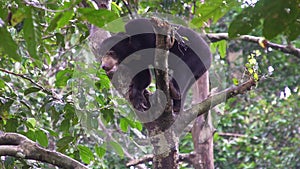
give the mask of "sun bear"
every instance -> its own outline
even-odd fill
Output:
[[[211,53],[208,46],[198,33],[186,27],[173,25],[173,27],[175,34],[175,40],[173,45],[169,50],[168,65],[170,70],[170,80],[169,85],[171,98],[173,99],[173,111],[177,112],[181,110],[188,90],[194,82],[198,79],[209,69],[211,62]],[[156,36],[151,21],[148,19],[135,19],[128,22],[125,26],[125,32],[118,33],[115,35],[103,41],[101,45],[102,67],[110,78],[112,78],[122,61],[133,54],[137,53],[141,57],[124,64],[129,70],[133,70],[135,66],[140,64],[153,65],[156,45]],[[146,89],[151,82],[151,74],[149,68],[147,67],[135,75],[131,81],[129,88],[129,99],[134,108],[140,111],[144,111],[150,109],[149,93]]]

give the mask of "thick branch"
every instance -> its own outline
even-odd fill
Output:
[[[167,104],[165,109],[165,113],[172,113],[171,99],[170,97],[169,88],[168,83],[169,85],[168,66],[168,57],[169,49],[172,43],[170,38],[166,38],[171,34],[171,28],[170,24],[161,20],[157,18],[152,18],[151,20],[154,24],[153,23],[154,30],[156,34],[156,45],[154,63],[155,70],[156,86],[157,89],[163,91],[165,95],[167,98]]]
[[[127,167],[135,166],[140,164],[144,164],[148,162],[152,161],[154,156],[151,154],[147,154],[149,155],[146,155],[141,158],[132,160],[127,163],[126,166]],[[189,153],[191,154],[179,154],[179,160],[180,162],[184,162],[191,163],[190,159],[193,158],[194,155],[195,157],[194,153]]]
[[[174,131],[167,132],[163,132],[166,130],[172,125],[175,119],[172,112],[172,103],[169,90],[168,59],[168,52],[170,48],[173,44],[172,39],[172,30],[170,24],[157,18],[152,18],[151,21],[153,23],[154,31],[156,35],[156,45],[154,63],[154,69],[156,81],[156,87],[158,91],[162,91],[166,97],[166,106],[161,116],[153,122],[145,123],[145,126],[148,130],[152,146],[154,147],[153,152],[154,152],[153,163],[154,168],[178,168],[178,164],[176,162],[178,159],[178,144]],[[157,97],[158,104],[162,102],[163,97]]]
[[[38,144],[30,140],[24,136],[16,133],[7,133],[1,132],[0,135],[0,156],[13,156],[18,158],[35,160],[48,163],[62,168],[71,169],[88,169],[88,167],[87,167],[75,160],[65,155],[58,152],[48,150],[39,146]]]
[[[212,108],[219,104],[224,102],[224,98],[226,100],[230,98],[239,94],[243,94],[247,91],[252,89],[250,88],[255,85],[256,85],[256,81],[253,79],[249,79],[249,80],[238,86],[235,86],[224,90],[211,96],[206,99],[201,103],[197,105],[194,105],[191,109],[186,111],[185,113],[187,113],[190,111],[196,110],[196,111],[198,115],[199,116],[205,113]]]
[[[268,48],[269,47],[275,50],[278,50],[285,53],[291,54],[299,58],[300,58],[300,49],[294,47],[289,45],[283,45],[270,42],[261,37],[257,37],[248,35],[243,35],[235,39],[240,40],[241,40],[249,42],[256,43],[262,46],[262,44],[264,48]],[[212,33],[210,34],[206,34],[207,38],[211,40],[213,42],[215,42],[223,40],[230,40],[227,33]]]
[[[127,167],[135,166],[140,164],[144,164],[153,160],[153,156],[154,158],[153,154],[149,154],[144,156],[143,157],[138,159],[134,159],[130,161],[126,164],[126,168]]]

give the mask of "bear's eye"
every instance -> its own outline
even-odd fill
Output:
[[[117,58],[117,56],[116,52],[115,52],[111,50],[109,51],[108,51],[106,55],[111,57],[115,59]]]

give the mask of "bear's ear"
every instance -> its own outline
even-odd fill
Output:
[[[126,48],[127,48],[129,44],[129,35],[123,32],[120,32],[104,40],[100,46],[100,56],[104,56],[105,54],[111,50],[115,51],[116,53],[120,53],[125,50],[123,49]]]

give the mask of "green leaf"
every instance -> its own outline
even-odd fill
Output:
[[[253,77],[255,81],[258,81],[259,78],[257,73],[255,73],[254,72]]]
[[[75,110],[74,106],[68,103],[67,103],[64,108],[64,110],[66,113],[64,117],[66,118],[64,119],[73,119],[75,116]]]
[[[250,60],[249,58],[249,63],[253,65],[255,65],[257,62],[255,58],[251,58]]]
[[[221,58],[225,58],[226,57],[227,47],[227,41],[223,40],[222,41],[216,42],[211,45],[211,49],[212,51],[216,51],[217,48],[218,50],[219,55],[220,53]]]
[[[297,38],[300,34],[300,23],[298,22],[293,22],[295,23],[291,23],[290,28],[287,32],[288,37],[289,41],[293,41],[293,40],[297,39]],[[300,16],[300,12],[299,10],[299,14]]]
[[[265,19],[265,20],[263,24],[263,36],[267,39],[271,39],[273,38],[284,31],[286,27],[284,23],[279,21],[280,20],[276,20],[272,18],[269,18]],[[275,28],[277,29],[274,29]]]
[[[121,118],[120,121],[120,127],[123,132],[127,132],[128,130],[128,123],[126,119],[125,118]]]
[[[252,74],[253,74],[254,71],[253,68],[248,68],[249,73]]]
[[[63,87],[67,85],[67,81],[72,78],[73,74],[73,70],[67,69],[59,71],[56,75],[56,79],[55,84],[57,87]]]
[[[61,131],[68,132],[70,127],[70,120],[68,119],[64,119],[59,127],[60,132]]]
[[[46,147],[48,146],[48,141],[47,134],[43,131],[39,130],[35,132],[36,136],[36,138],[38,142],[41,146]]]
[[[140,131],[142,131],[143,127],[143,126],[138,120],[136,123],[136,128]]]
[[[95,83],[96,86],[100,88],[98,89],[109,89],[110,87],[110,81],[105,72],[102,68],[101,70],[97,72],[97,78],[98,76],[100,80]]]
[[[40,88],[35,87],[31,87],[27,89],[24,91],[24,94],[25,96],[31,93],[37,92],[41,90]]]
[[[36,141],[36,133],[32,130],[28,130],[25,134],[25,136],[29,138],[30,140],[35,141]]]
[[[7,112],[5,111],[9,112],[9,110],[14,101],[15,100],[7,100],[4,104],[0,104],[1,105],[0,108],[0,112]]]
[[[32,8],[31,7],[27,7],[25,8],[26,14],[26,19],[24,21],[24,25],[23,29],[24,33],[24,39],[25,39],[28,51],[31,57],[36,59],[40,59],[37,54],[37,49],[36,34],[34,25],[33,21],[32,10],[31,12]]]
[[[233,78],[232,80],[234,85],[238,85],[239,83],[238,79],[237,78]]]
[[[58,132],[56,132],[50,129],[44,129],[48,131],[51,136],[58,137],[58,135],[59,137]]]
[[[92,24],[97,26],[101,28],[102,27],[106,24],[116,20],[118,18],[117,14],[111,11],[105,9],[95,10],[97,9],[87,8],[79,8],[78,11],[81,15],[82,14],[84,18]],[[122,25],[122,22],[118,22],[118,26],[113,29],[118,29],[119,32],[123,30],[124,30],[124,22]]]
[[[256,3],[254,7],[250,6],[243,10],[231,23],[229,27],[229,37],[233,38],[240,35],[247,34],[255,28],[261,25],[261,21],[263,21],[263,36],[267,38],[267,39],[271,39],[275,37],[279,34],[287,34],[289,38],[294,39],[300,34],[300,29],[296,25],[300,25],[298,21],[300,13],[299,5],[299,1],[289,0],[277,0],[275,4],[273,0],[261,0]]]
[[[102,145],[100,146],[96,145],[95,147],[95,151],[97,155],[99,158],[103,158],[104,154],[105,156],[106,150],[106,145]]]
[[[199,1],[197,1],[197,6],[199,6],[199,9],[196,10],[195,17],[193,18],[191,23],[197,27],[202,27],[203,23],[207,22],[207,21],[212,19],[213,23],[215,23],[222,17],[230,10],[232,10],[232,8],[240,6],[240,2],[239,2],[235,0],[215,0],[213,1],[205,1],[205,3],[203,3]]]
[[[112,2],[111,5],[111,10],[115,12],[117,14],[118,14],[119,17],[119,13],[123,12],[122,11],[122,8],[115,2]]]
[[[65,11],[60,18],[57,23],[57,28],[60,28],[66,25],[67,25],[74,15],[74,12],[72,11]]]
[[[108,122],[109,122],[113,120],[114,116],[114,110],[113,109],[109,109],[105,108],[106,109],[101,110],[101,112],[103,116],[103,117],[107,123]]]
[[[4,88],[6,85],[5,86],[5,81],[1,79],[0,80],[0,89]]]
[[[24,18],[26,18],[26,15],[24,11],[24,8],[20,8],[15,12],[13,14],[11,20],[11,25],[14,26],[14,27],[22,22],[23,22]]]
[[[56,28],[60,28],[66,25],[67,25],[74,15],[74,14],[73,10],[69,9],[73,4],[71,2],[67,2],[65,1],[63,6],[60,7],[59,10],[63,10],[65,12],[57,12],[51,21],[47,29],[47,32],[51,32],[55,30]]]
[[[64,137],[59,140],[58,140],[56,145],[58,146],[56,147],[63,147],[68,146],[72,141],[73,143],[74,137],[68,136],[66,136]]]
[[[295,1],[277,0],[276,4],[273,4],[271,0],[264,0],[261,2],[263,5],[263,10],[268,11],[264,16],[263,30],[263,34],[267,39],[271,39],[278,35],[279,34],[289,30],[292,23],[297,23],[298,21],[297,20],[299,16],[299,7],[297,8],[298,4],[300,3]]]
[[[33,129],[34,127],[35,129],[36,124],[36,120],[33,118],[27,118],[27,122],[31,124]]]
[[[111,142],[108,143],[114,148],[114,149],[117,154],[122,158],[124,157],[124,152],[122,147],[119,143],[111,141]]]
[[[57,23],[61,18],[63,15],[62,13],[56,13],[56,14],[52,20],[51,21],[46,31],[48,32],[52,32],[56,29],[57,25]]]
[[[63,35],[59,33],[55,33],[56,39],[56,43],[57,45],[61,45],[63,48],[65,46],[64,37]]]
[[[0,45],[0,52],[4,52],[3,53],[8,55],[9,57],[14,59],[15,60],[20,62],[21,61],[21,57],[19,56],[17,52],[18,48],[17,44],[15,42],[12,38],[10,34],[4,26],[0,25],[0,38],[1,36]]]
[[[16,132],[16,131],[19,126],[19,121],[17,119],[13,118],[12,119],[8,119],[5,126],[5,131],[8,132]]]
[[[78,147],[77,147],[79,150],[81,160],[85,163],[88,164],[94,159],[93,152],[87,147],[82,145],[78,145]]]
[[[262,17],[261,11],[257,10],[253,10],[253,8],[251,7],[249,7],[245,9],[238,15],[237,15],[231,23],[228,30],[229,36],[231,38],[237,37],[238,36],[247,34],[260,24],[260,20]]]
[[[92,129],[94,129],[98,127],[99,126],[98,119],[90,115],[88,116],[89,120],[87,124],[87,128]]]

